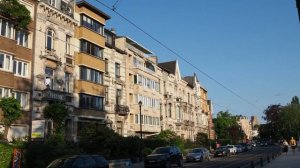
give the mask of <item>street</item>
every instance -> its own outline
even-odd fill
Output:
[[[192,167],[213,168],[235,168],[248,165],[249,165],[249,167],[252,160],[255,165],[258,165],[260,162],[260,158],[261,158],[266,162],[268,155],[270,160],[272,159],[272,154],[276,155],[275,154],[280,152],[281,148],[277,146],[271,146],[267,147],[257,147],[250,151],[237,154],[238,155],[233,155],[229,157],[223,157],[213,158],[209,161],[199,162],[189,162],[184,164],[184,167]]]

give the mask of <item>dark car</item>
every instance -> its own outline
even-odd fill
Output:
[[[222,156],[229,156],[230,154],[230,152],[227,146],[220,146],[220,147],[216,149],[214,155],[215,157]]]
[[[182,154],[179,148],[175,146],[168,146],[166,147],[161,147],[157,148],[149,155],[145,158],[144,163],[144,167],[148,168],[149,167],[164,167],[168,168],[172,166],[170,165],[177,165],[178,167],[182,167],[183,165],[183,159]]]
[[[187,157],[186,155],[186,159],[187,163],[189,161],[198,161],[202,162],[204,160],[210,160],[210,154],[208,149],[207,148],[203,148],[204,147],[200,148],[195,148],[188,152]]]
[[[70,156],[65,156],[57,159],[51,162],[47,167],[48,168],[109,168],[109,163],[103,156],[97,155],[74,155]]]

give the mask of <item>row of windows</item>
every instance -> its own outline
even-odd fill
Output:
[[[97,21],[85,15],[81,15],[81,25],[90,29],[98,33],[99,34],[103,35],[104,34],[104,30],[103,28],[104,26]]]
[[[103,84],[103,73],[99,71],[85,67],[80,67],[80,78],[81,80],[85,80],[100,84]]]
[[[103,48],[100,47],[92,43],[85,40],[80,40],[80,51],[94,56],[99,58],[103,58]]]
[[[29,98],[28,93],[15,91],[12,92],[11,89],[0,87],[0,99],[6,97],[11,97],[11,96],[18,100],[20,102],[21,108],[25,109],[26,108],[28,107],[29,103]]]
[[[159,108],[160,106],[160,101],[157,99],[156,99],[149,97],[141,95],[136,95],[136,102],[137,104],[140,100],[142,102],[143,106],[154,108]]]
[[[156,126],[160,125],[160,119],[159,117],[155,117],[151,116],[141,115],[141,119],[141,123],[147,125],[155,125],[153,126],[157,125]],[[136,124],[140,124],[140,115],[138,114],[136,114],[135,117],[135,122]]]
[[[17,42],[17,44],[26,47],[28,47],[28,32],[21,30],[15,30],[13,24],[6,20],[0,19],[0,35],[11,39],[15,39]],[[15,37],[14,35],[14,31],[16,31],[15,33]]]
[[[13,71],[14,74],[19,76],[26,77],[28,76],[28,72],[29,68],[28,63],[21,61],[17,60],[13,60],[13,57],[10,55],[2,53],[0,53],[0,70]]]
[[[99,110],[103,110],[104,109],[103,104],[103,102],[104,98],[102,97],[95,96],[84,94],[80,94],[80,102],[79,104],[80,108],[91,109]]]
[[[150,89],[156,90],[158,93],[160,89],[159,90],[160,86],[159,83],[144,76],[137,74],[139,75],[134,75],[134,84],[138,84],[144,86],[144,87],[148,87]]]

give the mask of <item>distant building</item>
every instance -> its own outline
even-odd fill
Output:
[[[251,122],[252,128],[253,128],[258,125],[259,125],[259,121],[257,117],[258,116],[251,116]]]
[[[242,131],[244,132],[246,137],[244,138],[248,139],[252,139],[252,127],[249,120],[246,116],[240,116],[238,122],[238,123],[241,127]]]

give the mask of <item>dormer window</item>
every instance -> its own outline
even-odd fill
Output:
[[[46,40],[46,48],[49,52],[50,51],[54,49],[54,40],[55,34],[54,30],[50,29],[47,29]]]

